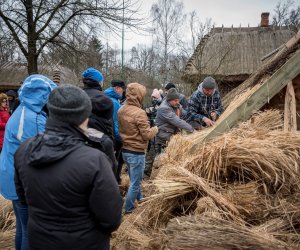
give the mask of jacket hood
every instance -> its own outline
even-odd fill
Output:
[[[68,124],[58,121],[49,118],[46,125],[46,131],[44,134],[36,136],[31,142],[28,146],[26,150],[26,161],[29,165],[33,167],[40,168],[46,167],[59,160],[62,159],[75,150],[79,147],[81,147],[84,142],[86,137],[80,129]]]
[[[108,96],[112,98],[118,99],[118,100],[122,99],[122,96],[115,92],[113,88],[114,87],[110,87],[103,92]]]
[[[44,105],[48,102],[48,99],[49,95],[53,89],[58,86],[53,82],[53,81],[42,75],[38,74],[33,74],[26,78],[19,90],[18,92],[20,103],[27,107],[35,112],[39,113],[42,109]]]
[[[129,83],[127,87],[126,94],[127,104],[133,105],[139,107],[141,107],[143,100],[146,94],[146,87],[138,83]]]

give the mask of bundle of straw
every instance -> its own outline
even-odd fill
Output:
[[[174,218],[170,221],[166,229],[167,239],[167,246],[171,249],[266,249],[288,249],[287,244],[281,241],[276,239],[271,235],[267,233],[257,232],[246,226],[240,225],[233,222],[216,217],[199,216]]]

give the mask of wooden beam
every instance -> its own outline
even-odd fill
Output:
[[[280,68],[267,80],[263,83],[259,87],[256,91],[242,101],[238,107],[233,110],[224,117],[221,116],[219,120],[215,125],[208,133],[204,138],[199,138],[191,149],[191,152],[193,152],[197,149],[197,145],[203,142],[211,139],[224,133],[236,125],[239,121],[245,121],[250,118],[251,115],[262,107],[283,88],[287,85],[287,83],[296,77],[300,72],[300,51],[298,51]]]
[[[287,85],[286,93],[285,97],[284,116],[284,132],[293,132],[297,131],[297,119],[296,102],[295,93],[292,81],[290,81]]]

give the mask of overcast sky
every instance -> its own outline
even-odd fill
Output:
[[[247,27],[249,23],[252,28],[256,26],[260,23],[260,17],[262,12],[270,12],[270,22],[272,19],[272,13],[279,0],[183,0],[186,13],[196,11],[202,22],[205,22],[206,18],[211,18],[215,26],[222,26],[222,24],[226,27],[240,27],[238,26]],[[143,34],[136,34],[127,30],[125,33],[125,41],[124,45],[125,49],[129,49],[139,43],[151,44],[151,35]],[[141,16],[149,17],[152,4],[158,2],[153,0],[139,0]],[[111,46],[121,48],[121,38],[116,36],[108,35],[107,37]],[[300,4],[300,0],[294,0],[295,4]]]

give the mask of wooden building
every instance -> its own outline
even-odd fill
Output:
[[[217,80],[220,91],[223,96],[244,81],[254,72],[260,68],[266,58],[283,44],[289,40],[297,32],[295,27],[279,27],[269,26],[268,17],[270,13],[262,13],[261,18],[261,26],[257,27],[249,27],[227,28],[223,27],[213,28],[210,33],[205,36],[200,42],[186,66],[183,78],[186,83],[194,84],[194,86],[204,78],[209,75],[213,77]]]
[[[0,92],[5,92],[9,89],[18,90],[20,86],[22,81],[28,76],[27,72],[27,68],[26,64],[14,63],[15,62],[10,62],[0,66]],[[65,67],[54,65],[56,66],[48,65],[40,65],[39,73],[44,75],[53,80],[56,84],[65,83],[70,83],[76,85],[81,85],[81,79],[71,70]]]

